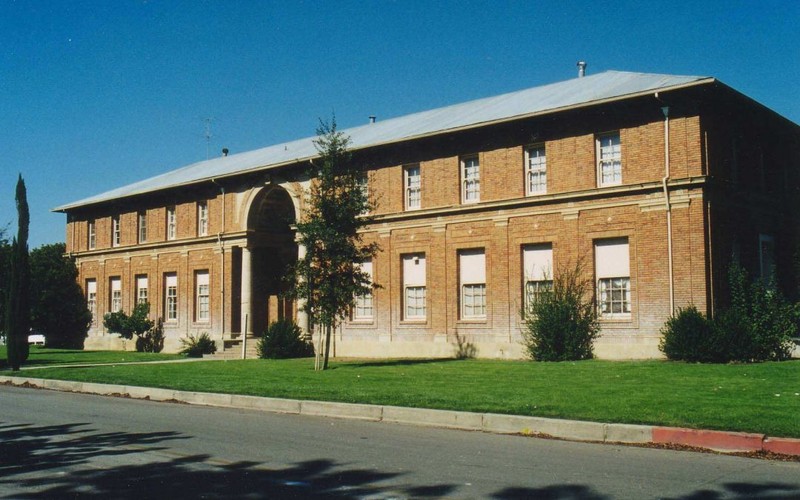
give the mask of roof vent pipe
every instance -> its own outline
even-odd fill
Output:
[[[587,64],[585,61],[579,61],[578,63],[577,61],[578,73],[578,77],[581,78],[585,76],[585,72]]]
[[[223,157],[227,157],[229,152],[229,149],[227,148],[223,148],[222,151],[222,155]]]
[[[370,115],[369,118],[369,122],[370,124],[374,124],[376,121],[376,116],[374,115]]]

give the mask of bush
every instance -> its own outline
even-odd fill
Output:
[[[216,344],[205,331],[196,337],[190,334],[187,338],[180,338],[183,348],[180,353],[193,358],[199,358],[206,354],[215,354],[217,349]]]
[[[583,278],[583,267],[580,262],[574,268],[561,270],[554,276],[552,290],[538,294],[531,302],[525,312],[524,326],[522,331],[523,341],[529,356],[536,361],[558,361],[591,359],[593,355],[593,343],[600,332],[592,292],[592,282]]]
[[[130,316],[121,311],[105,314],[103,323],[110,333],[118,333],[122,338],[130,339],[136,336],[136,349],[140,352],[160,352],[163,348],[164,337],[162,320],[153,321],[148,318],[149,310],[149,303],[143,302],[136,305]]]
[[[313,345],[301,338],[302,331],[299,326],[292,321],[287,319],[283,319],[276,322],[272,323],[259,341],[257,347],[259,357],[263,359],[283,359],[290,358],[309,357],[314,355]]]
[[[661,330],[662,338],[658,347],[670,360],[681,360],[693,362],[716,362],[721,361],[721,349],[716,337],[717,330],[712,322],[707,319],[694,305],[684,309],[679,309],[677,314],[671,317]]]

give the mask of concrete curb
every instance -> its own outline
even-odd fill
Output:
[[[154,388],[0,375],[0,382],[18,386],[30,386],[59,391],[121,396],[158,401],[173,401],[191,404],[257,410],[270,412],[385,422],[506,434],[542,435],[569,440],[613,443],[664,444],[676,444],[727,452],[743,452],[764,451],[800,457],[800,439],[766,437],[762,434],[688,429],[655,426],[589,422],[537,417],[388,406],[300,400],[199,392]]]

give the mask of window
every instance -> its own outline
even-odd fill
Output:
[[[765,284],[770,284],[775,274],[774,240],[772,236],[763,234],[759,234],[759,251],[760,277]]]
[[[621,145],[619,132],[615,132],[597,137],[598,185],[603,186],[617,185],[622,183],[621,166]]]
[[[486,284],[485,253],[483,249],[461,250],[458,255],[459,259],[461,319],[486,319]]]
[[[148,302],[148,277],[145,275],[138,275],[136,278],[136,300],[137,304],[145,303]]]
[[[630,278],[629,246],[627,237],[595,241],[595,266],[597,281],[598,311],[601,317],[610,318],[629,318],[631,311]]]
[[[112,247],[116,247],[120,245],[121,237],[120,224],[120,220],[119,216],[113,216],[112,219]]]
[[[404,168],[405,203],[406,210],[413,210],[421,208],[421,180],[420,165],[412,165]]]
[[[147,221],[146,212],[143,211],[138,213],[138,242],[143,243],[147,241]]]
[[[473,157],[462,158],[461,163],[462,191],[462,203],[475,203],[480,201],[480,168],[478,155]]]
[[[426,259],[424,254],[412,254],[402,256],[403,270],[403,298],[404,304],[403,309],[404,313],[403,320],[424,320],[426,317]]]
[[[209,320],[210,315],[209,296],[209,275],[208,271],[198,271],[195,273],[196,291],[196,316],[195,320],[199,322],[204,322]]]
[[[371,291],[367,293],[356,295],[355,300],[355,306],[353,312],[353,320],[371,320],[373,317],[373,295]],[[373,280],[373,269],[372,260],[370,259],[362,263],[356,265],[361,271],[369,275],[370,286]]]
[[[88,223],[88,228],[87,232],[88,238],[88,250],[92,250],[96,248],[96,226],[94,220],[90,220]]]
[[[122,310],[122,298],[121,279],[118,277],[111,277],[110,280],[110,303],[109,312],[118,312]]]
[[[167,207],[166,216],[166,236],[167,240],[172,240],[176,239],[176,220],[175,207],[171,206]]]
[[[543,244],[531,245],[523,247],[523,278],[525,311],[529,310],[531,304],[537,300],[541,294],[552,290],[553,282],[553,263],[552,244]]]
[[[92,324],[96,324],[97,312],[97,283],[95,279],[86,280],[86,287],[87,307],[91,314],[92,320]]]
[[[545,146],[541,145],[528,148],[525,155],[526,171],[525,175],[526,181],[526,193],[528,196],[541,194],[545,194],[547,190],[546,161]]]
[[[197,236],[208,236],[208,207],[207,202],[198,202],[197,207]]]
[[[176,322],[178,318],[178,299],[177,278],[177,274],[166,274],[164,280],[165,294],[164,309],[164,316],[167,322],[168,321]]]
[[[366,172],[364,172],[357,177],[357,181],[358,187],[361,191],[362,194],[368,205],[370,201],[369,182],[369,178]],[[366,206],[361,214],[361,215],[365,215],[369,214],[369,206]]]

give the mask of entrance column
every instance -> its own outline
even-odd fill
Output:
[[[303,308],[305,307],[306,301],[303,299],[297,298],[297,325],[301,328],[303,332],[310,336],[309,326],[308,315]],[[298,256],[298,261],[302,260],[306,254],[306,249],[304,245],[298,243]]]
[[[251,335],[253,330],[252,326],[253,318],[251,307],[252,287],[252,276],[251,267],[252,253],[249,246],[242,247],[242,258],[241,267],[242,271],[241,282],[241,326],[244,335]]]

